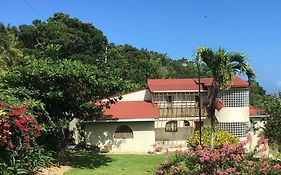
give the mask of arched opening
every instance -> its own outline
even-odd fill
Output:
[[[165,130],[167,132],[177,132],[177,121],[170,121],[166,123]]]
[[[114,136],[115,139],[126,139],[133,138],[133,132],[131,128],[126,125],[121,125],[120,127],[119,125],[115,131]]]

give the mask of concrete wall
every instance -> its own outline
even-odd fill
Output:
[[[156,128],[155,131],[155,135],[156,141],[172,141],[185,140],[190,137],[193,136],[194,132],[194,128],[192,127],[178,127],[177,130],[177,132],[167,132],[166,133],[165,128]]]
[[[105,151],[125,153],[132,153],[141,152],[146,153],[152,149],[152,145],[155,144],[155,138],[154,121],[148,121],[146,122],[118,122],[96,123],[88,123],[85,128],[86,134],[86,142],[87,144],[99,146],[101,149]],[[113,138],[113,135],[118,126],[122,125],[126,125],[130,127],[133,131],[133,139],[117,139]]]
[[[186,144],[186,140],[194,135],[195,121],[199,121],[199,117],[187,117],[183,118],[162,118],[155,121],[155,138],[156,142],[164,148],[183,146],[187,145]],[[166,132],[165,129],[166,123],[170,121],[177,121],[177,132]],[[190,125],[191,126],[185,126],[184,120],[189,121]],[[207,120],[205,117],[202,117],[203,126]]]
[[[224,107],[218,112],[217,110],[215,114],[219,122],[248,122],[249,120],[249,107]]]

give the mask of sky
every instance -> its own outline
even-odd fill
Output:
[[[117,44],[129,44],[139,48],[144,48],[166,54],[173,59],[178,59],[184,57],[193,60],[197,47],[206,46],[215,49],[221,47],[229,51],[235,51],[240,52],[246,55],[257,76],[257,80],[264,89],[269,93],[274,93],[281,90],[281,47],[281,0],[172,0],[78,0],[10,0],[0,2],[0,21],[6,25],[17,26],[23,24],[31,24],[34,19],[46,20],[56,12],[62,12],[79,19],[84,22],[92,23],[96,27],[101,30],[110,42]]]

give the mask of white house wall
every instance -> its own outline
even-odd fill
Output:
[[[101,150],[120,153],[134,153],[139,152],[146,153],[150,150],[152,150],[152,145],[155,144],[155,133],[154,124],[153,120],[148,122],[118,122],[96,123],[90,123],[86,124],[85,130],[86,134],[86,143],[90,145],[94,145],[99,146]],[[117,139],[113,138],[113,135],[118,126],[122,125],[126,125],[130,127],[133,131],[133,138],[129,139]]]
[[[128,94],[122,95],[122,97],[121,101],[150,101],[152,98],[152,96],[149,90],[147,89],[143,89],[145,90],[141,90],[134,92]]]
[[[141,90],[125,94],[124,94],[119,95],[123,97],[122,98],[120,101],[151,101],[152,97],[152,95],[148,89],[143,89]],[[104,99],[105,101],[108,99]],[[118,97],[117,95],[116,97]]]
[[[249,120],[249,107],[224,107],[218,112],[217,110],[215,114],[219,122],[248,122]]]

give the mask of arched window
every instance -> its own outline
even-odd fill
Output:
[[[177,121],[170,121],[166,123],[165,130],[167,132],[177,132]]]
[[[122,125],[118,127],[117,128],[114,134],[114,138],[117,139],[124,139],[133,138],[133,132],[131,128],[126,125]]]

